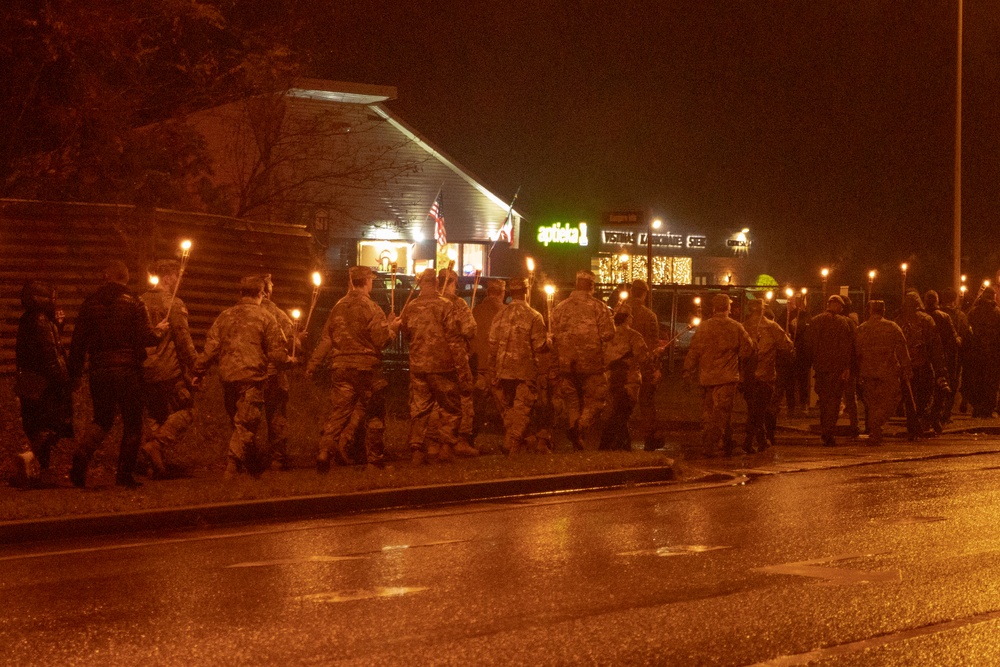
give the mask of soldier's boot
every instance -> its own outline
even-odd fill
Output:
[[[329,450],[324,448],[319,450],[316,459],[316,468],[317,474],[326,474],[330,471],[331,463]]]
[[[454,459],[451,448],[448,444],[442,444],[440,447],[436,457],[438,462],[445,463],[451,463]]]
[[[479,456],[480,452],[471,445],[470,440],[468,436],[460,436],[458,442],[453,449],[454,454],[459,457],[474,457]]]
[[[752,454],[756,452],[753,445],[754,437],[754,433],[751,432],[746,434],[742,447],[743,451],[748,454]]]
[[[539,435],[536,440],[536,451],[541,454],[552,454],[553,451],[550,439],[547,436]]]
[[[89,465],[89,456],[79,450],[73,454],[71,467],[69,473],[69,478],[74,487],[80,488],[84,488],[86,484],[87,469]]]
[[[36,440],[31,443],[31,449],[35,456],[41,469],[45,470],[49,468],[52,448],[58,443],[59,437],[58,433],[48,430],[44,430],[39,435]]]
[[[427,463],[427,458],[424,452],[420,448],[416,447],[411,447],[412,454],[411,455],[411,463],[416,466],[423,465]]]
[[[25,451],[15,457],[17,468],[15,475],[12,481],[13,485],[20,488],[29,488],[37,484],[40,478],[41,467],[35,454],[31,451]]]
[[[758,449],[758,451],[762,451],[775,444],[776,425],[777,417],[775,414],[767,414],[765,417],[765,439]]]
[[[426,448],[426,460],[430,462],[436,461],[440,453],[441,448],[438,443],[429,443]]]
[[[384,428],[376,425],[369,428],[366,437],[365,447],[366,451],[366,461],[369,466],[374,466],[378,468],[385,468],[384,435]]]
[[[162,448],[157,440],[153,439],[145,442],[141,447],[141,451],[148,460],[151,469],[150,476],[154,478],[166,475],[166,468],[162,456]]]
[[[223,475],[223,480],[232,480],[241,474],[244,469],[243,462],[239,459],[233,456],[230,456],[227,461],[227,465]]]
[[[583,439],[579,430],[577,427],[570,427],[567,431],[567,436],[574,450],[579,451],[584,450],[584,444]]]

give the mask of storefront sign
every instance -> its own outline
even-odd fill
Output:
[[[668,234],[653,234],[651,246],[661,248],[706,248],[708,243],[704,235],[683,235],[667,233]],[[646,246],[649,242],[649,236],[647,232],[620,231],[614,230],[602,230],[602,243],[609,245],[635,245]]]
[[[546,247],[550,244],[567,245],[588,246],[589,243],[587,235],[587,223],[581,222],[574,226],[564,223],[557,222],[550,226],[542,226],[538,228],[537,235],[537,241]]]
[[[615,211],[607,214],[606,225],[611,226],[621,226],[625,225],[634,226],[640,224],[645,224],[645,213],[642,211]]]

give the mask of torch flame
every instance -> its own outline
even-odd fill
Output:
[[[623,290],[619,294],[619,299],[623,301],[627,299],[628,299],[629,295],[628,292]]]
[[[792,287],[787,287],[785,291],[786,296],[790,298],[794,295],[794,291]]]
[[[555,291],[555,287],[551,284],[546,284],[543,289],[544,289],[545,293],[550,296],[554,295]]]
[[[300,319],[301,315],[301,311],[298,309],[293,309],[291,312],[292,318],[296,320]]]
[[[526,265],[529,272],[534,272],[535,270],[535,263],[532,257],[527,257],[526,260]]]
[[[696,317],[692,319],[691,326],[693,328],[699,326],[701,322],[701,318],[697,317]]]
[[[159,277],[155,275],[150,275],[148,278],[150,285],[154,286],[154,287],[158,285],[159,281]]]
[[[312,282],[316,287],[320,287],[322,283],[322,277],[320,272],[316,271],[312,273]]]
[[[767,291],[765,294],[765,298],[768,302],[772,300],[774,295],[773,291]]]
[[[186,239],[181,242],[180,247],[185,253],[191,250],[192,244],[191,240]]]
[[[823,278],[827,278],[829,274],[829,269],[824,267],[821,271],[821,275]]]

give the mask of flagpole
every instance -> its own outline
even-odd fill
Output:
[[[509,206],[507,214],[501,227],[501,231],[506,224],[507,220],[511,220],[511,236],[507,241],[512,242],[513,228],[512,212],[522,186],[519,185]],[[493,242],[487,254],[487,265],[486,269],[487,275],[491,275],[491,267],[490,265],[491,255],[499,239],[500,235],[498,231],[497,238]]]

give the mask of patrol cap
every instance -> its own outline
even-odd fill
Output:
[[[487,281],[486,285],[488,294],[494,294],[498,295],[503,293],[506,288],[506,283],[500,279],[492,278]]]
[[[527,292],[529,283],[527,279],[518,278],[516,279],[510,279],[507,284],[509,290],[512,295],[522,295]]]
[[[417,284],[421,286],[431,286],[436,288],[437,282],[437,276],[435,271],[433,268],[429,268],[421,272],[417,278]]]
[[[712,301],[713,310],[718,312],[729,310],[732,301],[727,294],[720,293],[713,296]]]
[[[348,272],[350,280],[352,284],[362,284],[372,277],[373,275],[371,268],[364,266],[351,266]]]
[[[443,287],[448,284],[453,282],[457,283],[458,275],[455,271],[447,268],[443,268],[439,270],[437,278],[439,287]]]
[[[640,279],[635,279],[632,283],[629,291],[633,293],[642,291],[641,292],[645,294],[649,294],[649,288],[647,284],[644,280]]]
[[[263,275],[258,274],[253,275],[249,275],[242,278],[239,285],[241,290],[246,291],[253,291],[251,290],[263,291],[265,283]]]
[[[988,287],[983,290],[982,298],[987,299],[995,299],[997,294],[996,290],[992,287]]]
[[[842,306],[846,305],[845,304],[844,299],[840,295],[834,294],[827,299],[827,303],[834,302],[838,303]]]
[[[764,303],[761,299],[755,299],[749,301],[748,307],[750,311],[757,312],[763,311]]]
[[[581,270],[576,273],[576,282],[577,288],[592,288],[596,282],[596,277],[594,273],[588,270]]]

